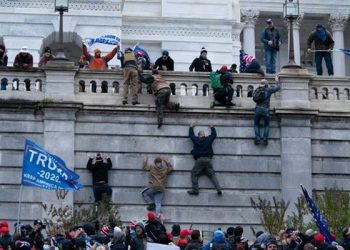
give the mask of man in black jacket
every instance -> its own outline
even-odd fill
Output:
[[[211,135],[206,137],[204,131],[198,131],[198,138],[194,133],[194,123],[190,123],[189,136],[192,141],[194,145],[193,149],[191,152],[196,162],[191,172],[192,190],[187,191],[191,195],[198,195],[199,191],[198,182],[198,178],[201,174],[205,174],[210,178],[214,185],[217,191],[217,195],[222,195],[221,188],[216,177],[215,172],[212,165],[211,160],[214,154],[213,152],[212,145],[216,137],[216,131],[213,125],[211,124],[208,125],[211,130]]]
[[[108,184],[108,172],[112,167],[112,162],[109,155],[107,157],[105,162],[100,153],[97,153],[95,158],[95,162],[93,162],[94,158],[90,155],[87,165],[87,169],[88,169],[92,172],[93,182],[93,189],[95,200],[96,203],[101,201],[103,197],[103,195],[107,195],[108,200],[110,199],[112,194],[112,190]]]
[[[153,67],[153,69],[156,69],[164,71],[174,71],[174,63],[173,59],[169,56],[169,52],[165,50],[162,53],[162,57],[158,58],[155,63]]]
[[[195,72],[212,72],[211,60],[207,59],[207,50],[203,47],[200,53],[200,57],[194,59],[192,63],[189,68],[189,71],[192,72],[194,68]]]

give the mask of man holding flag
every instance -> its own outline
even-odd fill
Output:
[[[88,62],[90,64],[86,67],[93,70],[98,70],[103,71],[107,69],[108,69],[108,62],[113,59],[113,58],[118,52],[120,48],[120,39],[116,36],[110,35],[106,35],[98,38],[92,39],[87,39],[87,44],[90,48],[97,43],[109,45],[116,45],[116,47],[109,53],[105,56],[101,58],[101,51],[99,48],[95,48],[94,51],[94,56],[90,55],[87,48],[86,44],[83,44],[83,54]]]

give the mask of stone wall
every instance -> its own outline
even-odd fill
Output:
[[[95,73],[87,71],[79,71],[66,65],[49,65],[43,73],[39,71],[23,73],[8,70],[0,72],[9,79],[19,79],[19,86],[25,78],[41,79],[42,91],[0,91],[0,122],[0,220],[16,221],[24,138],[28,138],[63,158],[69,167],[78,173],[85,188],[70,194],[63,204],[81,203],[87,204],[92,202],[91,175],[86,169],[87,155],[99,151],[112,156],[113,168],[110,172],[109,181],[113,189],[113,203],[117,204],[123,221],[145,218],[146,210],[140,192],[147,184],[147,175],[141,168],[143,156],[147,155],[152,161],[156,155],[169,156],[176,170],[169,176],[164,205],[167,226],[175,222],[205,230],[211,230],[220,226],[224,229],[230,225],[242,225],[250,237],[250,226],[260,228],[259,216],[251,207],[250,198],[264,197],[271,200],[273,196],[294,202],[300,194],[299,183],[311,190],[319,191],[335,186],[350,190],[347,178],[349,174],[349,124],[350,102],[347,90],[349,78],[320,78],[311,76],[303,72],[287,71],[281,72],[282,90],[271,99],[271,125],[269,146],[254,146],[253,118],[254,104],[249,95],[249,87],[256,88],[261,78],[255,75],[239,75],[235,77],[235,88],[241,86],[240,96],[235,98],[237,106],[230,109],[221,108],[209,109],[212,91],[206,96],[189,91],[185,92],[180,84],[186,84],[187,88],[196,85],[198,91],[209,82],[207,73],[164,73],[165,78],[176,85],[176,95],[170,97],[184,104],[178,113],[166,112],[164,127],[157,129],[153,97],[143,93],[141,97],[142,104],[138,106],[121,106],[121,95],[112,91],[112,80],[122,82],[120,72]],[[190,174],[194,161],[190,154],[192,144],[188,137],[188,126],[191,121],[197,121],[196,131],[203,129],[209,133],[208,122],[216,125],[218,136],[214,144],[215,156],[213,162],[223,189],[223,196],[219,197],[207,177],[200,178],[200,195],[196,197],[189,196],[186,191],[191,187]],[[21,215],[22,221],[29,222],[44,215],[40,204],[57,202],[54,193],[25,186]],[[91,93],[87,87],[84,93],[79,91],[78,83],[83,79],[87,85],[94,78],[98,88],[103,80],[109,83],[108,93]],[[323,93],[317,94],[325,88],[329,89],[327,96]],[[338,89],[338,95],[330,95],[334,88]]]

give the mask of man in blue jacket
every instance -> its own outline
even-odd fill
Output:
[[[217,191],[217,195],[222,195],[222,191],[215,174],[211,161],[214,154],[213,152],[212,145],[216,137],[216,131],[213,125],[211,124],[208,125],[211,130],[211,135],[207,136],[205,135],[204,131],[199,131],[197,136],[195,136],[194,131],[195,126],[192,122],[189,129],[189,136],[192,141],[194,145],[193,149],[191,152],[195,160],[195,164],[191,172],[192,190],[187,191],[191,195],[198,195],[199,191],[198,182],[198,177],[203,174],[209,177],[213,183]]]

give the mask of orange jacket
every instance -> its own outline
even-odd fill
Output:
[[[95,56],[91,56],[87,50],[86,46],[84,44],[83,46],[83,53],[89,62],[89,65],[87,66],[89,69],[98,70],[102,70],[100,71],[106,70],[107,66],[107,62],[111,60],[115,55],[118,51],[117,47],[116,49],[115,47],[110,53],[103,57],[97,58]]]

